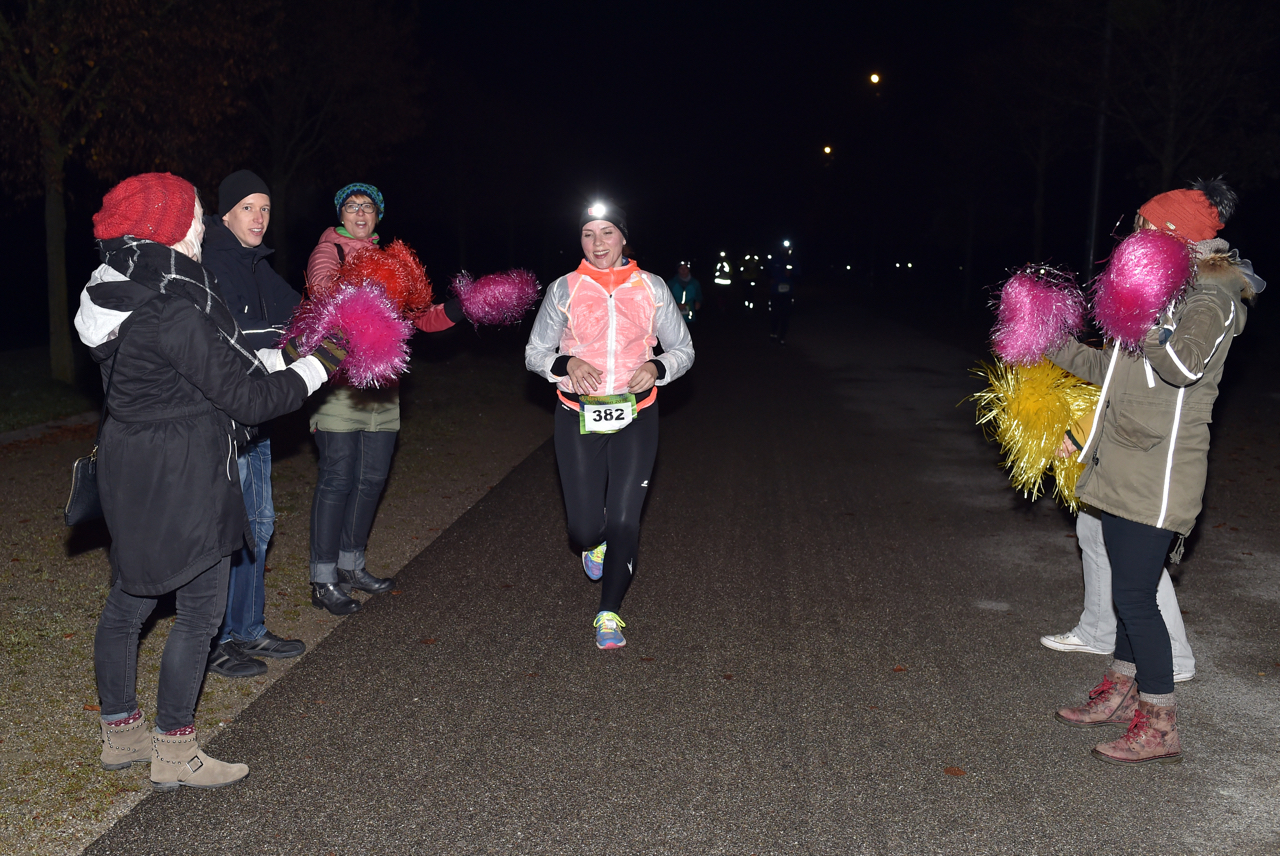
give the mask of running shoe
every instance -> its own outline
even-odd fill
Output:
[[[594,549],[582,553],[583,567],[588,578],[594,581],[600,579],[602,575],[603,563],[607,542],[603,542]]]
[[[596,629],[596,644],[599,649],[611,649],[625,647],[626,641],[619,628],[626,625],[616,613],[601,610],[595,617],[593,625]]]

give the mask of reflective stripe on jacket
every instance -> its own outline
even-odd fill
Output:
[[[1146,336],[1143,355],[1128,354],[1112,344],[1102,351],[1071,341],[1048,357],[1058,366],[1102,387],[1101,400],[1080,454],[1087,465],[1077,484],[1076,494],[1089,505],[1122,518],[1188,535],[1201,509],[1206,477],[1211,415],[1225,361],[1234,337],[1243,331],[1247,312],[1240,295],[1247,282],[1227,257],[1216,255],[1199,261],[1196,279],[1181,304]]]

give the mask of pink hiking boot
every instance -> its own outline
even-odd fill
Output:
[[[1144,700],[1139,700],[1133,719],[1125,735],[1117,740],[1097,745],[1092,751],[1093,755],[1108,763],[1124,766],[1151,763],[1177,763],[1181,761],[1181,745],[1176,723],[1176,705],[1159,706]]]
[[[1138,702],[1138,690],[1134,678],[1111,669],[1105,673],[1101,682],[1090,691],[1088,701],[1082,706],[1061,708],[1054,714],[1057,720],[1074,727],[1089,728],[1112,724],[1125,725],[1131,721]]]

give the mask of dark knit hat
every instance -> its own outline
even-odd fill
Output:
[[[219,186],[218,199],[218,217],[223,217],[249,195],[260,193],[270,197],[270,190],[266,183],[256,174],[249,170],[239,170],[226,177]]]
[[[104,196],[102,209],[93,216],[94,237],[103,241],[128,235],[169,246],[177,243],[186,236],[192,225],[195,213],[196,191],[192,183],[169,173],[145,173],[128,178],[118,184]]]
[[[351,196],[358,195],[365,195],[376,205],[379,221],[385,217],[385,208],[383,195],[375,186],[365,183],[352,183],[339,190],[334,197],[335,206],[340,223],[342,218],[342,207]]]
[[[582,212],[580,219],[580,228],[590,222],[597,220],[601,220],[612,223],[622,232],[624,241],[629,240],[625,211],[610,202],[601,202],[597,201],[586,207]]]

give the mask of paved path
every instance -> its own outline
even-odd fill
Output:
[[[1181,598],[1201,668],[1196,680],[1180,689],[1187,762],[1172,768],[1120,770],[1093,761],[1087,751],[1104,734],[1061,727],[1051,711],[1094,685],[1106,659],[1047,651],[1036,637],[1071,627],[1080,606],[1079,563],[1071,519],[1045,501],[1032,505],[1010,491],[972,420],[971,354],[853,314],[834,303],[797,315],[790,346],[778,349],[742,329],[697,331],[698,362],[688,379],[662,392],[662,446],[646,515],[637,580],[623,610],[629,646],[618,652],[597,652],[588,626],[599,596],[566,544],[553,450],[545,444],[400,573],[397,590],[344,623],[212,742],[213,755],[250,764],[252,776],[233,788],[150,797],[86,852],[96,854],[617,853],[621,854],[1224,853],[1275,853],[1280,845],[1280,780],[1275,749],[1280,591],[1273,571],[1280,544],[1270,477],[1280,457],[1250,426],[1275,437],[1276,399],[1235,397],[1219,420],[1238,419],[1213,467],[1218,491],[1184,567]]]

